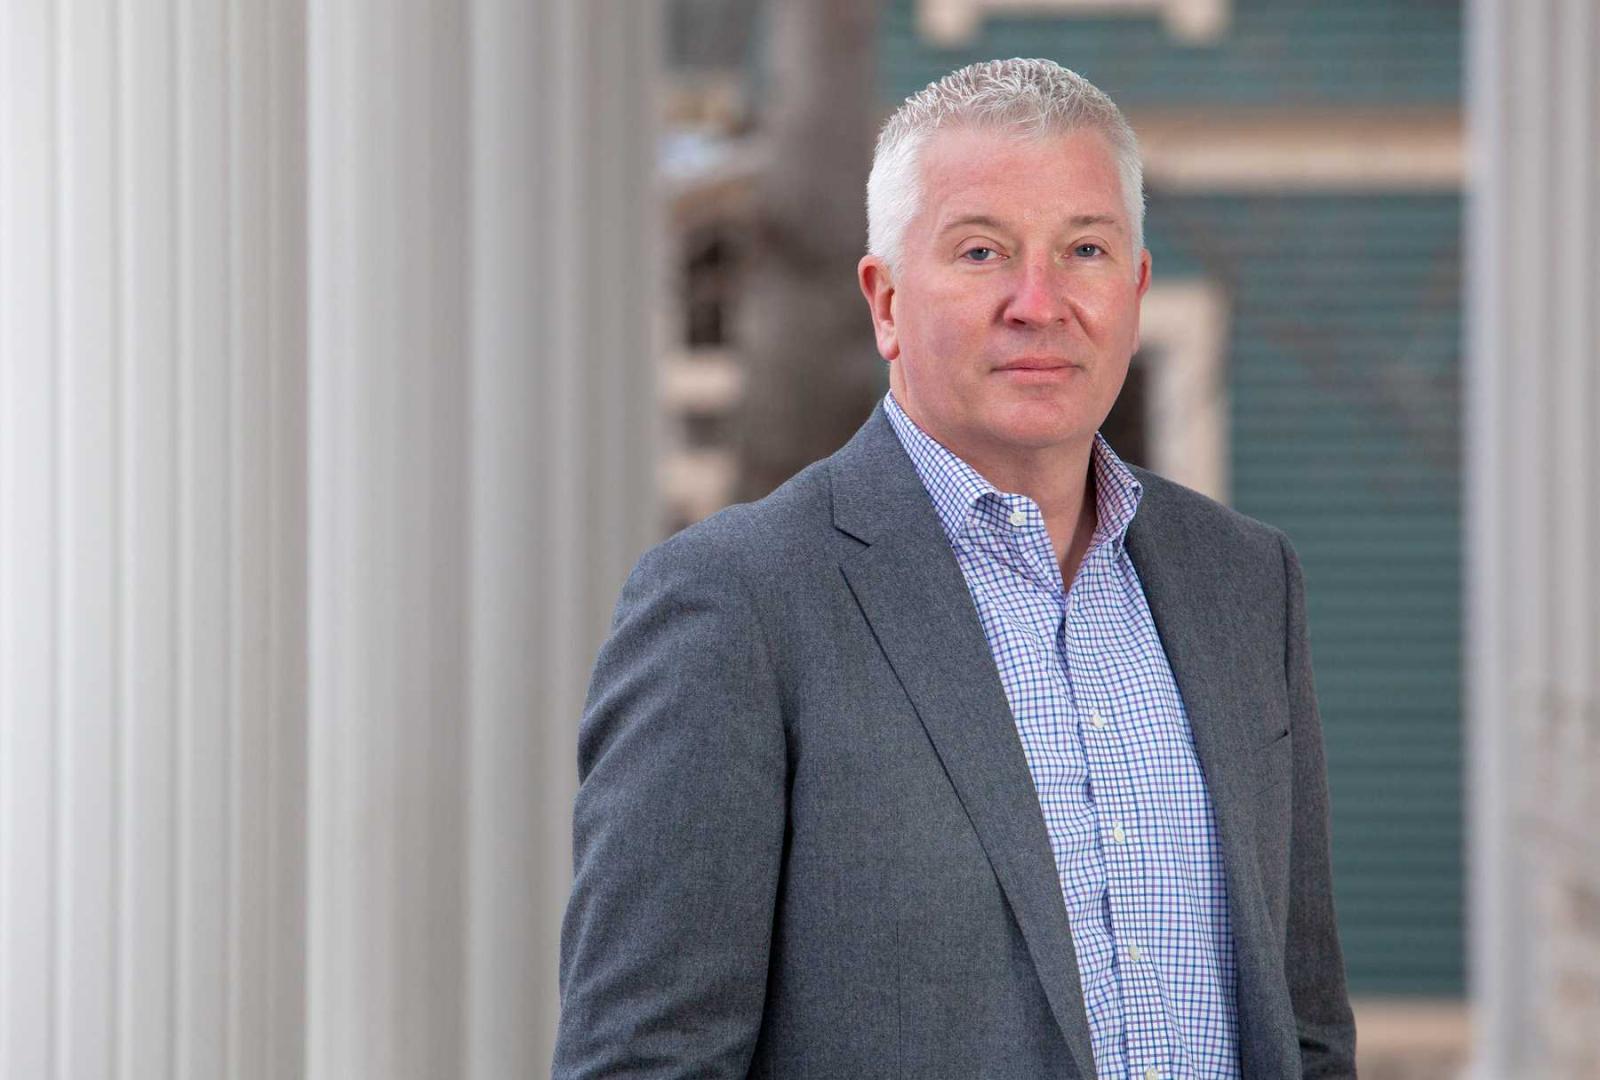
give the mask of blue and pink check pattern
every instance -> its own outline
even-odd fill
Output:
[[[1082,981],[1097,1073],[1104,1080],[1208,1080],[1239,1077],[1236,984],[1223,864],[1212,809],[1183,704],[1124,540],[1143,488],[1098,434],[1092,452],[1098,522],[1089,551],[1068,590],[1037,504],[1026,496],[1002,493],[910,420],[890,393],[884,402],[888,417],[929,493],[974,600],[1016,723],[1050,836]]]

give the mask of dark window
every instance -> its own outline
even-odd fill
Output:
[[[1142,351],[1133,358],[1124,386],[1100,430],[1118,456],[1127,463],[1149,469],[1148,424],[1148,382],[1149,366],[1141,360],[1148,355]]]
[[[687,237],[683,270],[683,300],[685,308],[686,340],[690,347],[712,347],[728,344],[731,327],[731,299],[733,292],[733,261],[732,245],[721,231],[707,229]]]

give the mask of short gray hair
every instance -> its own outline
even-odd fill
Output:
[[[937,130],[961,126],[1007,129],[1024,138],[1062,135],[1083,129],[1098,130],[1108,141],[1119,172],[1135,255],[1143,248],[1144,203],[1142,166],[1135,133],[1113,101],[1088,80],[1048,59],[1012,59],[981,62],[956,70],[907,99],[887,120],[877,142],[867,188],[868,252],[896,267],[903,253],[904,233],[921,206],[922,187],[919,167],[922,150]]]

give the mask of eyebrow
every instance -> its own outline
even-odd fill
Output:
[[[984,214],[971,214],[955,218],[940,228],[940,234],[962,226],[976,226],[994,229],[1005,229],[1005,224],[998,219]],[[1068,225],[1075,228],[1103,225],[1119,229],[1123,228],[1121,221],[1113,215],[1101,214],[1079,214],[1069,219]]]

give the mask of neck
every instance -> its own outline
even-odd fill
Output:
[[[950,446],[951,451],[964,460],[987,481],[1000,491],[1027,496],[1039,506],[1066,586],[1070,588],[1077,569],[1090,546],[1098,518],[1091,464],[1093,437],[1085,443],[1018,457],[1013,453],[985,453],[983,449]]]

